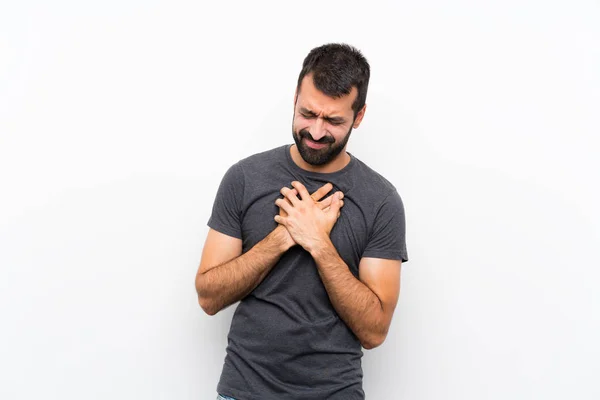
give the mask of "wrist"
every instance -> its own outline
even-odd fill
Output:
[[[311,255],[315,260],[317,259],[330,249],[335,247],[334,246],[329,236],[327,236],[319,240],[312,244],[306,249]]]
[[[275,245],[276,245],[281,253],[285,253],[288,250],[295,245],[295,243],[289,234],[286,228],[282,225],[278,224],[276,228],[272,232],[271,234],[273,237]]]

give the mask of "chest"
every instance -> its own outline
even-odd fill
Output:
[[[354,275],[358,277],[358,266],[363,252],[367,245],[372,222],[370,215],[372,211],[372,205],[365,202],[359,192],[351,187],[345,186],[343,182],[333,182],[334,188],[327,196],[341,190],[344,194],[344,205],[341,210],[341,214],[331,232],[330,237],[339,254]],[[271,180],[267,182],[260,182],[245,190],[243,204],[242,217],[243,252],[247,251],[269,234],[277,225],[273,217],[279,213],[279,207],[275,204],[275,200],[282,197],[279,190],[285,186],[289,187],[289,182],[294,179],[300,180],[307,188],[310,194],[327,182],[307,179],[287,178],[278,180]]]

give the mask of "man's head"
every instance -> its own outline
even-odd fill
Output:
[[[299,75],[294,102],[293,137],[302,158],[311,165],[324,165],[337,157],[345,148],[352,129],[358,127],[366,109],[366,98],[370,72],[369,64],[360,51],[346,44],[327,44],[313,49],[304,60],[302,69]]]

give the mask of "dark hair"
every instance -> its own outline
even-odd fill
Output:
[[[349,94],[353,86],[357,87],[357,96],[352,105],[355,117],[365,104],[370,74],[370,67],[366,59],[359,50],[347,44],[330,43],[312,49],[303,62],[303,66],[298,78],[297,89],[299,94],[303,78],[312,72],[315,87],[326,95],[334,98],[338,98]]]

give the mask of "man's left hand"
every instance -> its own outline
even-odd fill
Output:
[[[277,223],[285,226],[293,239],[297,243],[309,252],[317,246],[328,240],[332,229],[340,215],[340,210],[343,205],[341,198],[341,192],[334,193],[330,206],[323,211],[310,195],[304,185],[297,181],[293,181],[292,185],[300,196],[300,200],[292,189],[285,187],[280,190],[284,198],[275,200],[275,204],[286,212],[288,216],[276,215],[274,218]]]

